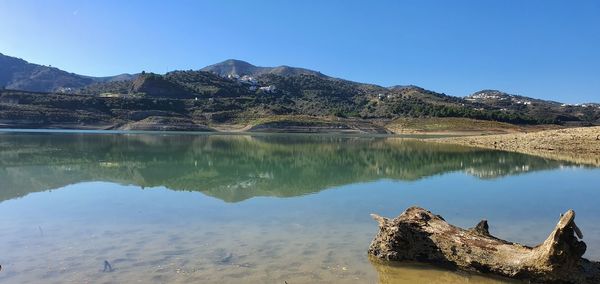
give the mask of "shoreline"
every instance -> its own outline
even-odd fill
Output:
[[[203,135],[213,134],[222,135],[268,135],[272,134],[299,135],[337,135],[360,136],[396,137],[406,139],[416,139],[424,142],[450,144],[488,149],[522,153],[551,159],[567,161],[596,167],[600,166],[600,126],[555,129],[561,126],[514,126],[499,133],[489,129],[471,129],[467,130],[455,129],[450,130],[420,131],[413,129],[401,129],[404,131],[382,131],[385,127],[374,123],[364,124],[352,124],[346,121],[343,127],[341,122],[334,124],[330,121],[302,121],[280,120],[273,125],[272,121],[261,124],[230,124],[210,125],[202,128],[188,129],[158,124],[153,127],[137,129],[126,129],[113,125],[102,124],[94,125],[72,124],[58,124],[43,128],[35,127],[27,127],[9,128],[5,125],[0,125],[0,132],[64,133],[129,134],[180,134]]]
[[[457,137],[447,138],[427,139],[427,141],[439,143],[460,145],[528,154],[546,158],[568,161],[594,166],[600,166],[600,126],[586,127],[568,128],[552,130],[546,130],[535,132],[480,136]]]
[[[92,123],[44,123],[29,121],[0,121],[0,129],[34,129],[101,130],[124,131],[196,132],[235,133],[308,133],[331,134],[376,134],[420,136],[475,136],[527,132],[565,128],[565,126],[553,125],[517,125],[492,121],[450,117],[444,118],[404,118],[391,120],[387,119],[367,119],[307,116],[299,115],[283,115],[254,119],[250,119],[221,123],[208,123],[181,117],[173,117],[151,116],[135,121],[100,121]]]

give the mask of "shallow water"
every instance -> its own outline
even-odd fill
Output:
[[[577,213],[577,224],[583,231],[588,248],[585,257],[600,260],[600,186],[600,170],[526,155],[402,140],[397,138],[293,135],[228,135],[53,133],[0,133],[0,283],[190,283],[416,283],[498,283],[503,280],[442,270],[419,264],[382,264],[370,261],[365,252],[378,227],[368,213],[394,217],[411,205],[419,205],[443,216],[448,222],[469,228],[482,219],[489,220],[491,233],[502,238],[533,245],[545,240],[561,213],[572,207]],[[105,259],[112,265],[113,272],[103,272]]]

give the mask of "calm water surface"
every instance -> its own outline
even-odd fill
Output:
[[[473,283],[498,283],[502,280],[435,269],[425,265],[409,264],[386,265],[370,261],[365,252],[378,227],[369,217],[369,212],[394,217],[411,205],[419,205],[443,216],[448,222],[470,228],[481,219],[489,219],[492,235],[531,245],[544,241],[562,213],[571,207],[577,211],[577,224],[583,230],[588,248],[586,257],[600,261],[600,170],[569,163],[517,154],[403,140],[399,138],[289,135],[195,135],[56,133],[25,133],[3,132],[0,138],[0,283],[285,283]],[[113,272],[103,272],[105,259],[113,266]]]

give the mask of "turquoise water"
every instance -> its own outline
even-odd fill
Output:
[[[412,205],[422,206],[442,216],[451,223],[470,228],[481,219],[489,220],[491,233],[501,238],[533,245],[545,240],[561,214],[571,207],[577,212],[576,222],[583,231],[588,248],[586,257],[600,261],[600,186],[600,169],[519,154],[421,142],[391,137],[292,135],[218,135],[94,133],[27,133],[3,132],[0,138],[0,283],[126,283],[131,282],[152,283],[384,283],[451,282],[495,283],[501,280],[435,269],[419,264],[387,265],[371,262],[365,253],[378,228],[369,213],[393,217]],[[114,271],[103,272],[105,259]]]

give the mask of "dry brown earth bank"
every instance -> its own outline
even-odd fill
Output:
[[[585,127],[550,130],[528,133],[519,133],[496,135],[459,137],[433,139],[428,140],[443,143],[456,144],[508,151],[530,154],[554,159],[565,160],[589,165],[600,166],[600,126],[594,127]]]

